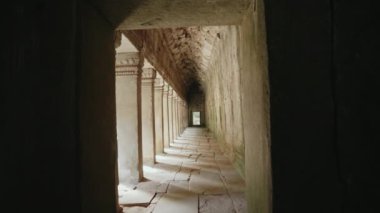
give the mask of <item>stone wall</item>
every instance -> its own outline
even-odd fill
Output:
[[[240,173],[245,177],[247,190],[246,191],[249,212],[271,212],[271,170],[269,124],[269,99],[266,40],[264,20],[264,11],[262,1],[258,1],[247,13],[241,25],[221,27],[221,32],[215,42],[212,56],[208,69],[205,73],[205,84],[207,125],[215,135],[222,148],[233,162]]]
[[[269,120],[269,102],[268,79],[267,49],[266,42],[266,35],[264,11],[264,6],[262,0],[255,1],[251,9],[239,27],[239,63],[241,66],[241,85],[242,113],[244,133],[245,150],[246,192],[247,205],[249,212],[258,213],[271,212],[272,206],[271,200],[272,196],[271,167],[270,143]]]
[[[244,176],[244,149],[241,104],[240,89],[240,67],[238,63],[237,43],[238,39],[238,28],[235,26],[220,27],[220,32],[218,37],[214,42],[214,46],[208,68],[203,74],[205,94],[207,126],[215,135],[222,149],[225,153],[238,169],[242,176]]]
[[[2,209],[9,209],[13,212],[23,212],[27,209],[38,212],[116,212],[116,145],[114,57],[114,28],[91,6],[81,1],[72,0],[70,1],[46,1],[12,2],[4,6],[1,20],[5,29],[9,29],[5,36],[1,50],[1,67],[0,77],[2,116],[1,141],[0,156],[2,187]]]

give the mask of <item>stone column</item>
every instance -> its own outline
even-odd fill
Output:
[[[163,102],[163,95],[164,85],[162,77],[157,73],[156,74],[156,78],[154,82],[154,110],[155,116],[154,114],[155,120],[155,134],[156,154],[159,153],[163,153],[164,149],[164,129]]]
[[[176,108],[177,98],[177,94],[174,90],[173,92],[172,102],[173,110],[173,131],[172,133],[173,139],[172,138],[173,143],[175,138],[176,140],[177,132],[177,119]]]
[[[183,113],[183,101],[182,98],[179,105],[180,113],[180,136],[184,130],[183,121],[184,120]]]
[[[135,183],[143,179],[142,158],[141,135],[140,112],[141,114],[141,67],[142,61],[139,53],[118,53],[116,56],[116,112],[118,156],[118,167],[119,183],[122,184]]]
[[[168,115],[169,121],[169,146],[170,148],[170,144],[173,140],[173,90],[169,85],[168,102]]]
[[[180,117],[179,108],[180,98],[178,95],[177,99],[176,106],[177,120],[176,118],[177,130],[176,128],[177,132],[175,133],[177,133],[177,137],[179,136],[180,130]]]
[[[178,136],[178,128],[179,130],[178,125],[178,103],[179,99],[178,94],[176,94],[175,101],[175,138],[179,137]]]
[[[155,128],[154,105],[154,89],[153,85],[156,75],[156,71],[152,68],[143,68],[141,82],[141,98],[142,108],[141,112],[142,132],[143,157],[143,163],[155,163]]]
[[[164,148],[168,148],[170,143],[169,128],[169,86],[164,80],[163,95],[163,128],[164,144]]]
[[[188,106],[186,102],[184,104],[184,113],[183,111],[184,116],[184,120],[183,123],[184,121],[184,126],[185,128],[188,127]]]
[[[182,98],[178,97],[177,102],[177,136],[179,136],[181,132],[181,120],[180,107],[181,99]]]

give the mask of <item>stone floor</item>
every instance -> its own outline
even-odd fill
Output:
[[[234,212],[239,213],[246,212],[246,204],[244,192],[245,183],[228,160],[222,153],[213,139],[206,129],[200,128],[188,128],[171,144],[170,148],[165,149],[165,154],[157,155],[157,164],[151,165],[144,165],[144,175],[147,180],[136,185],[126,186],[119,186],[119,202],[125,213],[146,213],[150,212],[159,213],[229,213]]]

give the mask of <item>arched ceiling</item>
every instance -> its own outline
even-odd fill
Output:
[[[205,72],[207,68],[214,44],[220,36],[219,27],[188,27],[186,28],[181,28],[167,29],[163,30],[164,35],[168,41],[168,47],[173,54],[175,62],[183,74],[187,79],[187,85],[191,84],[193,80],[200,81],[201,72]]]
[[[144,53],[146,57],[159,72],[171,82],[177,87],[177,90],[182,90],[184,97],[191,85],[202,83],[202,78],[201,77],[207,69],[209,60],[212,53],[213,47],[219,39],[222,28],[217,26],[198,26],[196,27],[188,27],[172,28],[148,30],[144,30],[124,31],[124,32],[136,46],[145,46]]]

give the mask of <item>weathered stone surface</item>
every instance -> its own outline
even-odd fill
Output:
[[[130,206],[135,205],[149,205],[149,204],[152,200],[155,194],[156,193],[151,192],[147,192],[142,190],[132,190],[127,192],[123,195],[123,196],[119,198],[119,204],[122,205],[126,205]]]
[[[116,78],[116,92],[116,112],[118,155],[118,169],[119,183],[126,185],[131,183],[135,183],[142,179],[143,174],[142,165],[140,162],[142,154],[141,149],[141,124],[139,121],[139,112],[141,104],[140,99],[141,94],[139,91],[141,87],[139,76],[141,69],[140,63],[141,63],[139,51],[133,47],[133,46],[125,36],[122,36],[121,41],[121,46],[116,49]]]
[[[164,195],[156,205],[155,209],[154,210],[155,213],[167,213],[171,212],[188,213],[193,213],[198,212],[198,196],[197,194],[187,193],[169,193]]]
[[[168,193],[188,193],[190,192],[189,187],[189,181],[171,181],[168,189]]]
[[[193,136],[191,140],[186,141],[186,145],[191,145],[193,154],[187,155],[183,155],[184,146],[173,146],[169,149],[171,154],[163,154],[157,155],[157,164],[148,163],[144,165],[144,171],[147,180],[134,185],[123,186],[119,185],[119,192],[120,204],[130,206],[124,211],[139,212],[147,212],[150,208],[142,208],[147,206],[152,207],[152,204],[156,204],[154,212],[188,212],[200,210],[200,212],[232,212],[236,210],[238,212],[244,212],[245,205],[244,192],[244,181],[229,162],[224,164],[219,164],[214,158],[216,147],[212,144],[216,142],[199,142],[205,139],[207,130],[199,128],[187,128],[182,135],[185,137]],[[204,196],[202,201],[198,204],[198,195]],[[225,160],[225,157],[219,154],[218,157],[219,161]],[[241,192],[233,194],[232,199],[228,196],[232,192]],[[140,205],[140,207],[131,208],[132,205]],[[206,155],[211,152],[213,155]]]
[[[155,181],[143,181],[145,182],[140,182],[136,187],[137,190],[139,190],[147,192],[157,192],[162,193],[166,192],[166,191],[168,187],[168,182],[163,181],[159,182]]]
[[[245,194],[240,192],[241,193],[230,193],[231,198],[233,202],[233,203],[236,213],[244,213],[248,212],[247,209],[247,203]]]
[[[156,194],[151,202],[151,204],[157,204],[161,198],[166,194],[164,193],[156,193]]]
[[[155,205],[153,204],[151,204],[147,207],[134,206],[132,207],[124,207],[123,209],[123,213],[149,213],[153,212],[153,211],[155,207]]]
[[[229,24],[239,24],[242,18],[242,14],[246,11],[250,1],[242,0],[229,1],[227,0],[215,0],[211,1],[195,0],[190,1],[182,0],[173,1],[171,0],[148,0],[143,3],[142,2],[135,0],[128,2],[126,5],[120,4],[116,13],[114,11],[109,11],[106,3],[101,4],[104,12],[113,21],[123,21],[119,27],[121,29],[133,29],[166,28],[182,26],[214,25]],[[124,16],[120,17],[120,13],[129,11],[131,7],[135,7],[135,12],[131,13],[124,21],[121,19],[126,17]]]
[[[179,170],[180,169],[180,165],[174,165],[158,163],[153,167],[145,167],[145,178],[152,181],[161,182],[171,180],[173,180],[176,174]]]
[[[230,213],[235,212],[234,206],[232,201],[230,197],[226,194],[222,194],[224,195],[200,195],[199,200],[199,212],[202,213]]]
[[[210,172],[204,171],[201,170],[200,174],[195,174],[191,176],[190,183],[190,191],[201,194],[222,194],[226,193],[226,190],[223,183],[220,178],[219,174]]]

